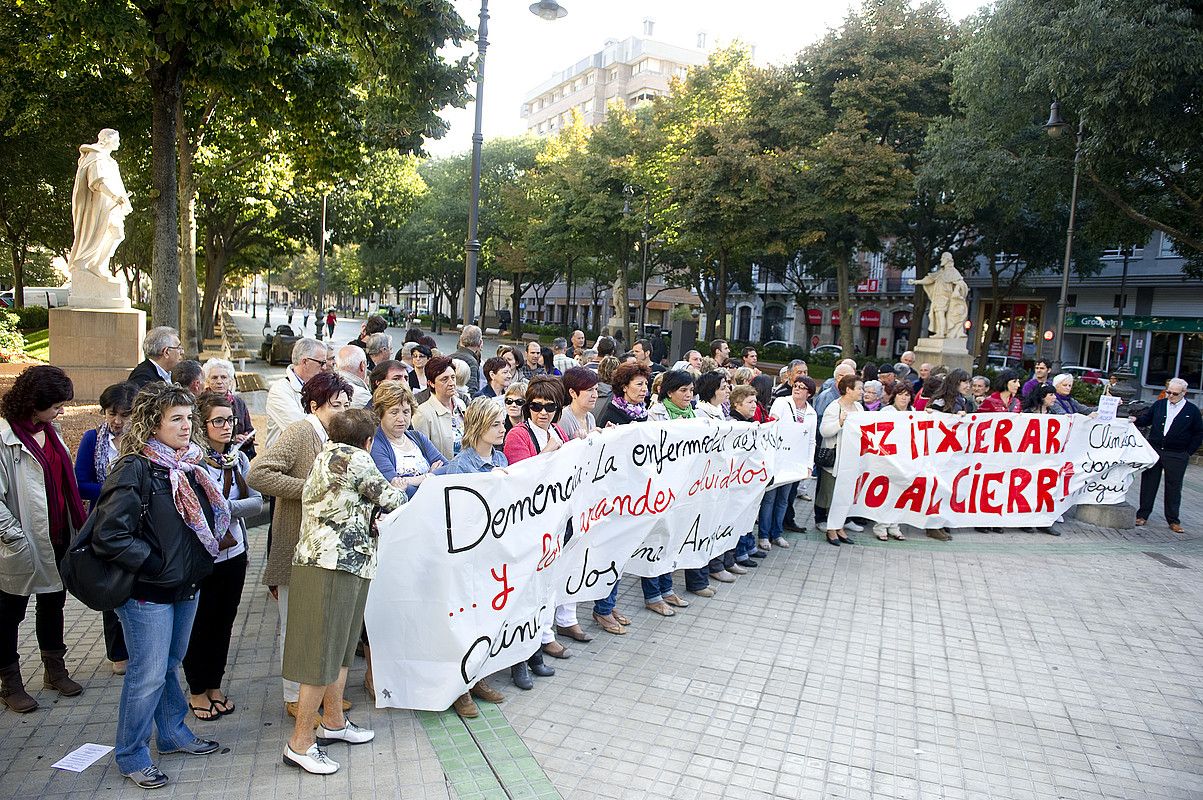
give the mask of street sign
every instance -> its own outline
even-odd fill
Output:
[[[810,342],[812,348],[817,347],[820,342],[820,337],[817,335],[812,335]]]

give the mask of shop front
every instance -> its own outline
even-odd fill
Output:
[[[860,354],[869,359],[876,359],[879,349],[883,351],[889,347],[886,339],[881,337],[881,320],[882,314],[880,310],[872,309],[864,309],[859,312],[858,321],[862,337]]]
[[[1191,393],[1203,391],[1203,319],[1155,316],[1126,316],[1121,320],[1115,315],[1074,314],[1067,315],[1066,324],[1067,339],[1074,337],[1084,365],[1107,369],[1107,355],[1117,353],[1119,357],[1111,357],[1111,365],[1127,363],[1145,388],[1160,390],[1171,377],[1179,377],[1186,381]],[[1070,339],[1066,347],[1073,347],[1076,343]],[[1117,330],[1119,345],[1115,345]]]
[[[895,360],[901,357],[902,353],[906,351],[909,343],[910,332],[912,317],[912,311],[895,311],[892,315],[894,345],[892,354]]]
[[[999,303],[998,315],[987,353],[991,355],[1002,355],[1021,360],[1027,367],[1037,358],[1040,351],[1045,304],[1042,299]],[[988,299],[982,301],[980,308],[979,347],[989,332],[987,324],[992,315],[994,302]]]

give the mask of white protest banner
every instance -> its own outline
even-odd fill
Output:
[[[850,516],[923,527],[958,526],[1049,526],[1073,504],[1110,504],[1122,502],[1134,476],[1158,460],[1155,452],[1129,420],[1105,422],[1079,415],[1003,414],[968,414],[856,412],[848,417],[841,434],[834,495],[828,526],[839,527]]]
[[[481,677],[531,656],[539,646],[541,632],[551,627],[556,604],[595,600],[607,596],[623,574],[653,577],[676,569],[704,567],[711,558],[735,547],[738,536],[751,531],[763,492],[775,475],[780,483],[808,477],[814,449],[815,425],[785,421],[763,425],[705,420],[636,423],[602,431],[507,468],[504,473],[428,477],[412,500],[381,524],[378,573],[371,587],[366,613],[378,707],[444,710]]]

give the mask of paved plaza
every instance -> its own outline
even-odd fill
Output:
[[[774,551],[761,568],[701,601],[668,620],[644,611],[637,580],[624,579],[619,608],[635,620],[629,635],[570,645],[575,657],[554,663],[558,674],[521,693],[500,675],[494,680],[508,699],[466,726],[454,715],[370,710],[362,686],[362,662],[352,673],[353,719],[378,731],[371,746],[332,748],[345,768],[327,779],[298,773],[279,761],[289,725],[280,703],[273,603],[257,580],[248,582],[235,634],[227,689],[239,708],[229,718],[194,724],[199,735],[219,739],[224,749],[209,757],[163,756],[159,764],[173,779],[160,798],[287,798],[308,796],[416,798],[1021,798],[1025,799],[1203,798],[1203,479],[1203,468],[1191,467],[1186,495],[1188,538],[1174,537],[1155,515],[1149,528],[1123,533],[1067,522],[1062,536],[959,532],[950,544],[919,538],[883,545],[862,534],[863,546],[832,548],[812,534],[796,537],[793,549]],[[84,742],[112,743],[120,682],[104,662],[100,616],[68,600],[69,664],[87,689],[79,699],[59,699],[41,688],[31,623],[22,630],[24,669],[43,708],[26,716],[0,711],[0,798],[141,797],[107,756],[80,775],[49,766]],[[256,577],[264,557],[265,527],[251,534]]]

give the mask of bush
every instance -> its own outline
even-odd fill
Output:
[[[1084,405],[1096,407],[1103,392],[1104,384],[1093,384],[1087,383],[1079,379],[1075,379],[1071,391],[1071,396]]]
[[[20,319],[16,314],[5,311],[0,313],[0,362],[8,363],[18,359],[24,355],[26,343],[23,334],[18,330]]]
[[[17,328],[23,332],[29,332],[48,328],[49,322],[49,309],[41,306],[27,306],[19,309],[11,309],[10,313],[18,318]]]

